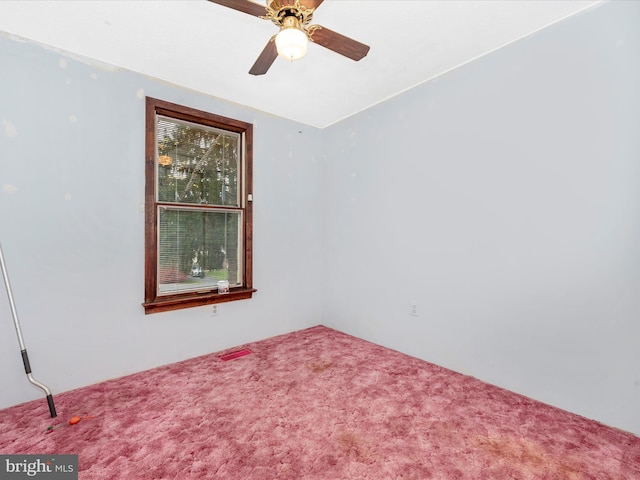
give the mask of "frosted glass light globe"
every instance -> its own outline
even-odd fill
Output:
[[[306,33],[299,29],[294,27],[290,28],[283,28],[277,35],[275,41],[278,54],[283,57],[289,60],[296,60],[301,58],[306,54],[308,45],[308,39]]]

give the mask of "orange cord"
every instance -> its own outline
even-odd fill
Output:
[[[85,415],[86,416],[81,416],[75,415],[77,416],[72,416],[68,421],[69,426],[70,425],[74,425],[79,423],[83,418],[87,419],[88,418],[94,418],[96,417]],[[51,425],[47,427],[46,432],[49,433],[55,429],[65,426],[67,426],[65,424],[61,424],[59,425]]]

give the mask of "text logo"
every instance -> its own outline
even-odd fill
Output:
[[[0,480],[40,479],[45,480],[78,480],[78,455],[44,455],[0,455]]]

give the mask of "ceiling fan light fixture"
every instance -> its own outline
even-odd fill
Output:
[[[276,48],[279,55],[289,60],[296,60],[305,56],[308,46],[308,37],[305,31],[301,28],[298,19],[290,15],[284,19],[282,28],[275,38]]]
[[[211,2],[266,20],[270,21],[278,27],[279,32],[270,38],[249,71],[249,74],[258,76],[266,73],[279,55],[291,61],[304,57],[310,41],[329,50],[355,61],[359,61],[366,56],[369,51],[369,46],[326,28],[321,25],[311,24],[314,13],[325,0],[266,0],[266,7],[261,6],[254,0],[208,0]]]

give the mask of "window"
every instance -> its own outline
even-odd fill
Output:
[[[145,312],[150,313],[250,298],[255,291],[252,287],[252,125],[238,121],[147,97],[146,108],[145,229]]]

